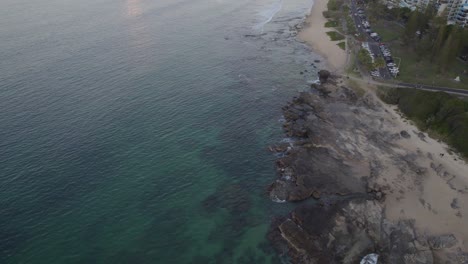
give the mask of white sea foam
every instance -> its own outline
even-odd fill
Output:
[[[318,79],[314,80],[311,80],[307,81],[307,83],[312,84],[320,84],[320,80]]]
[[[295,147],[294,146],[295,139],[291,138],[284,138],[279,142],[284,143],[288,143],[291,148]],[[292,149],[288,149],[289,152]]]
[[[281,203],[285,203],[286,201],[287,200],[282,200],[275,196],[270,199],[274,202]]]

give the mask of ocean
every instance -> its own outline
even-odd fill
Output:
[[[281,130],[281,107],[299,91],[307,90],[322,64],[313,61],[321,58],[295,39],[295,25],[300,23],[313,5],[310,0],[37,0],[3,0],[0,5],[0,263],[68,263],[286,263],[270,248],[266,235],[270,222],[275,216],[288,212],[294,205],[272,202],[266,194],[267,185],[275,180],[274,155],[268,151],[268,146],[280,142],[284,136]]]

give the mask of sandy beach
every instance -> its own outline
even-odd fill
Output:
[[[326,32],[335,30],[332,28],[328,28],[324,26],[328,20],[324,17],[322,13],[327,10],[327,6],[328,0],[315,0],[315,1],[310,14],[305,21],[304,27],[298,34],[299,39],[311,46],[313,50],[323,56],[327,61],[331,71],[338,72],[342,70],[346,62],[346,52],[336,45],[340,41],[331,41]]]

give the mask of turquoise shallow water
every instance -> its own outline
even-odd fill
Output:
[[[154,0],[54,0],[46,1],[6,0],[0,3],[0,125],[0,218],[0,263],[274,263],[279,261],[268,246],[265,236],[271,217],[289,210],[290,205],[271,202],[265,194],[266,187],[275,177],[272,154],[267,151],[268,145],[282,140],[280,106],[298,91],[308,88],[306,83],[316,78],[316,69],[310,64],[317,57],[294,39],[290,28],[301,20],[312,5],[311,1],[227,0],[158,1]]]

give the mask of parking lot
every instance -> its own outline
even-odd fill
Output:
[[[399,71],[394,61],[390,49],[386,45],[382,43],[382,39],[380,37],[377,32],[373,32],[370,24],[367,20],[366,14],[363,9],[359,7],[355,0],[351,0],[351,11],[352,17],[357,29],[360,36],[364,38],[365,41],[363,42],[362,46],[369,51],[373,60],[380,57],[385,60],[386,67],[382,67],[371,71],[370,75],[375,78],[390,79],[396,76]]]

